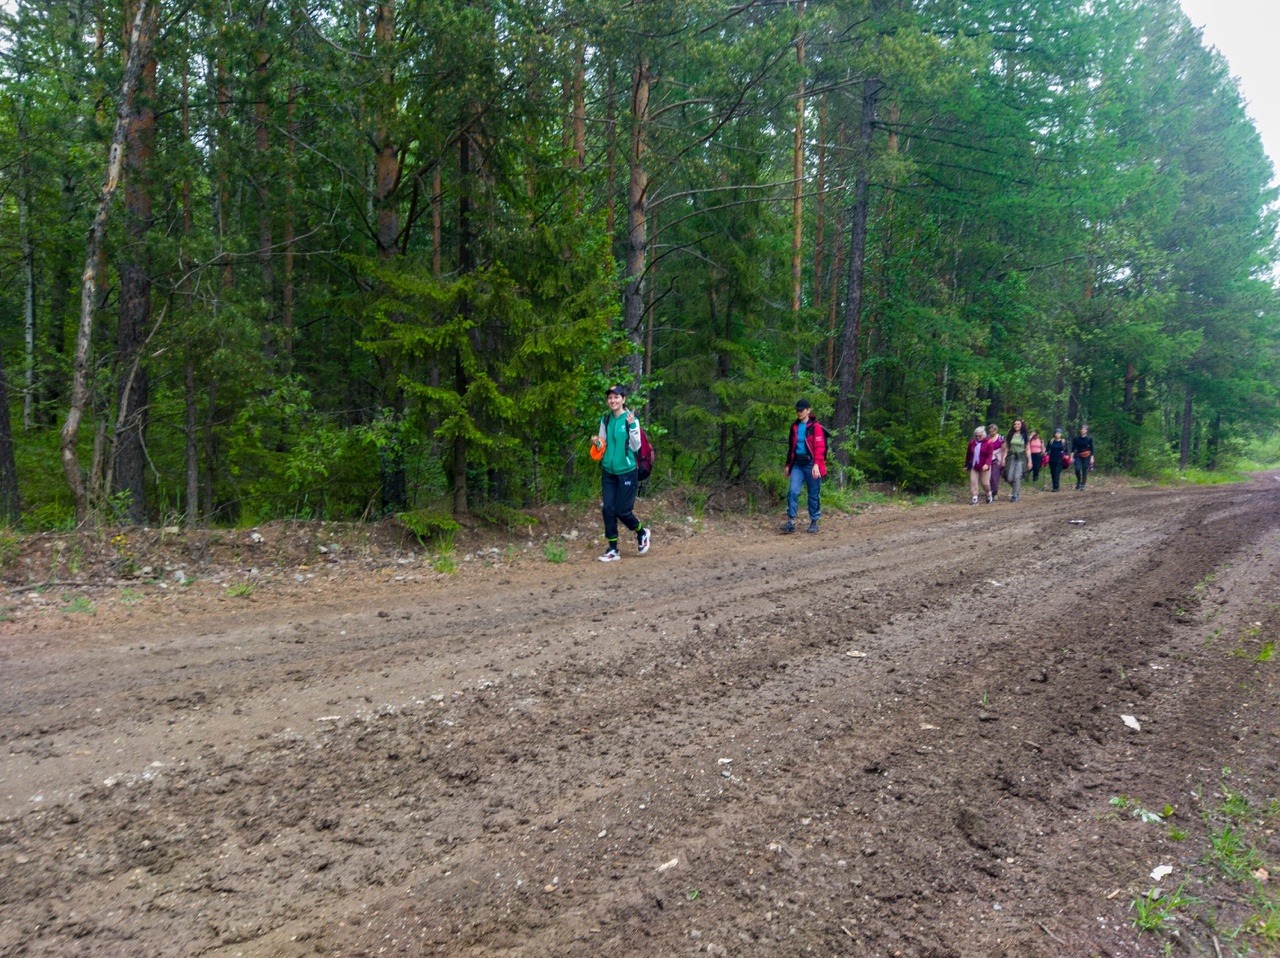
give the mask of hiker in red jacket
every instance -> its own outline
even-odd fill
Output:
[[[825,430],[812,414],[810,402],[802,398],[796,404],[797,417],[791,426],[785,472],[789,481],[787,519],[779,530],[784,533],[794,533],[801,486],[807,487],[810,523],[807,532],[818,533],[821,514],[820,504],[821,482],[826,473],[825,457],[826,447]]]

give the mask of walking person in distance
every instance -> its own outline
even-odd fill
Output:
[[[1027,428],[1023,420],[1016,419],[1005,446],[1005,474],[1011,485],[1011,502],[1017,502],[1019,498],[1024,474],[1030,468],[1029,451],[1029,441]]]
[[[1045,450],[1045,445],[1037,430],[1031,430],[1027,446],[1030,464],[1032,482],[1037,482]]]
[[[1081,425],[1077,436],[1072,439],[1072,449],[1075,473],[1077,479],[1076,490],[1080,491],[1085,489],[1094,451],[1092,438],[1089,434],[1089,429],[1088,425]]]
[[[1062,428],[1055,428],[1049,446],[1049,460],[1048,464],[1052,483],[1052,491],[1059,491],[1061,474],[1063,470],[1067,448]]]
[[[801,488],[807,488],[808,500],[807,504],[810,521],[807,532],[818,533],[821,515],[820,500],[822,478],[826,472],[825,458],[826,444],[825,431],[817,419],[812,416],[811,405],[808,400],[800,399],[796,404],[796,418],[790,429],[787,460],[785,470],[789,483],[788,492],[787,519],[779,530],[784,533],[794,532]]]
[[[986,431],[980,426],[974,429],[973,436],[969,442],[966,454],[965,468],[969,476],[971,499],[971,505],[977,505],[982,495],[987,503],[991,501],[990,484],[991,462],[991,449],[986,440]]]
[[[607,544],[606,551],[598,558],[603,562],[619,561],[621,557],[618,546],[618,522],[636,534],[638,554],[643,556],[650,548],[650,531],[642,525],[633,512],[639,481],[636,455],[641,447],[641,427],[633,411],[625,407],[626,388],[616,384],[606,391],[607,411],[601,419],[597,436],[592,440],[597,451],[601,452],[602,480],[602,513]]]
[[[988,502],[995,502],[998,498],[998,489],[1006,451],[1006,440],[999,432],[999,426],[995,423],[990,423],[987,428],[987,435],[986,442],[990,449],[990,481]]]

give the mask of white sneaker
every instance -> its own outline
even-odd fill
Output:
[[[619,551],[615,548],[611,548],[599,557],[599,561],[604,562],[610,562],[619,561],[621,558]]]
[[[638,550],[638,555],[644,555],[649,551],[651,540],[650,530],[646,527],[641,532],[637,534]]]
[[[978,496],[973,496],[971,499],[971,505],[975,505],[976,506],[978,504],[979,500]]]

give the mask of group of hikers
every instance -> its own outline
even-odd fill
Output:
[[[996,423],[976,428],[967,448],[965,466],[970,481],[971,504],[997,502],[1001,476],[1011,485],[1011,501],[1018,502],[1024,476],[1038,483],[1041,468],[1048,468],[1054,493],[1059,491],[1061,475],[1069,467],[1074,467],[1077,491],[1085,489],[1093,460],[1093,440],[1085,424],[1068,443],[1061,428],[1055,428],[1048,444],[1021,419],[1016,419],[1008,437],[1001,434]],[[592,456],[602,464],[602,509],[607,547],[599,559],[603,562],[619,561],[619,522],[636,536],[638,555],[644,555],[650,549],[651,533],[633,513],[640,478],[638,456],[642,447],[643,433],[634,412],[626,407],[627,388],[617,384],[606,389],[607,411],[601,418],[597,434],[592,440]],[[795,402],[796,417],[789,431],[785,472],[788,482],[787,517],[779,529],[783,534],[795,533],[800,492],[807,490],[808,533],[818,533],[821,516],[821,485],[826,473],[826,434],[807,399]]]
[[[1009,436],[1002,436],[996,423],[976,428],[967,448],[965,466],[969,479],[972,505],[997,502],[1001,476],[1010,483],[1012,502],[1018,502],[1024,476],[1030,474],[1032,482],[1038,482],[1040,469],[1047,466],[1051,477],[1053,493],[1059,491],[1062,472],[1073,466],[1076,478],[1075,491],[1086,489],[1088,475],[1093,466],[1094,448],[1088,425],[1080,425],[1078,434],[1068,442],[1061,427],[1055,428],[1050,442],[1046,445],[1037,430],[1029,430],[1024,420],[1016,419]]]

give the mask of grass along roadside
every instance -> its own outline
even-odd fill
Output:
[[[1270,956],[1280,952],[1280,864],[1266,852],[1280,828],[1280,800],[1270,797],[1256,801],[1231,784],[1232,770],[1224,767],[1222,781],[1209,796],[1203,787],[1196,791],[1202,807],[1199,832],[1195,836],[1169,822],[1174,809],[1167,805],[1162,812],[1147,812],[1126,795],[1111,799],[1111,806],[1149,824],[1168,827],[1168,838],[1205,849],[1198,859],[1185,858],[1181,877],[1172,866],[1161,866],[1152,873],[1152,888],[1131,898],[1128,910],[1131,922],[1139,932],[1163,938],[1162,953],[1173,954],[1177,943],[1187,947],[1180,928],[1200,928],[1208,932],[1219,955]]]

